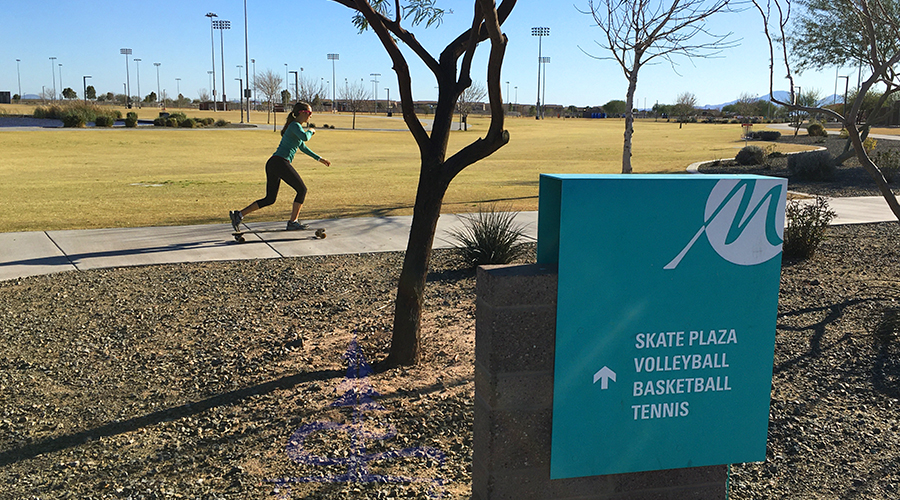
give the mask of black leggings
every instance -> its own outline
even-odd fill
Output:
[[[265,198],[255,201],[260,209],[273,204],[276,199],[280,185],[282,179],[297,192],[294,202],[303,204],[307,193],[307,187],[289,161],[277,155],[273,155],[267,162],[265,167],[267,180],[266,185],[266,194]]]

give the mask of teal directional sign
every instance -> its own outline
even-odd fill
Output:
[[[554,479],[765,460],[787,180],[755,176],[626,175],[541,175],[540,190],[538,261],[558,264],[558,302],[550,478]]]

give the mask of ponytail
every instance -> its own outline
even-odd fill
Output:
[[[296,118],[292,110],[292,112],[288,114],[285,124],[282,129],[281,132],[281,136],[283,136],[286,130],[290,124],[296,121]]]
[[[311,109],[311,106],[307,103],[303,101],[297,101],[288,115],[285,124],[282,129],[281,134],[283,136],[289,125],[297,121],[297,114],[301,111]]]

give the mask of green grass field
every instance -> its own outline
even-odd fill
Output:
[[[35,131],[0,131],[0,198],[5,209],[0,232],[226,223],[228,210],[239,209],[264,195],[264,164],[278,144],[279,135],[271,129],[179,129],[150,127],[134,129],[59,129]],[[334,163],[328,168],[299,153],[293,163],[310,189],[301,219],[387,215],[406,215],[412,212],[418,175],[418,149],[402,120],[358,114],[356,130],[350,130],[351,115],[314,114],[310,120],[320,128],[309,147]],[[511,118],[506,123],[511,139],[509,144],[487,159],[467,168],[451,185],[443,205],[446,213],[474,211],[482,204],[498,202],[503,209],[536,210],[538,205],[538,177],[540,173],[618,173],[621,166],[624,121]],[[743,145],[740,125],[679,124],[640,120],[635,127],[633,166],[637,173],[683,172],[694,161],[732,158]],[[285,220],[294,191],[284,184],[275,205],[253,214],[253,220]],[[469,132],[454,131],[449,150],[454,152],[482,135],[489,124],[486,119],[470,119]],[[241,121],[239,112],[186,111],[187,116],[224,118],[234,123]],[[0,114],[29,113],[11,105],[0,106]],[[139,110],[142,119],[157,117],[157,108]],[[266,113],[251,113],[252,123],[265,123]],[[323,130],[323,124],[336,125],[338,130]],[[790,145],[778,144],[781,151],[790,151]],[[277,115],[279,125],[285,114]]]

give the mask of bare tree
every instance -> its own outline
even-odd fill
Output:
[[[317,110],[321,109],[322,103],[327,94],[327,87],[322,79],[317,79],[305,76],[300,77],[300,99],[312,105]]]
[[[735,103],[734,106],[739,116],[746,118],[753,116],[757,108],[757,104],[758,98],[751,94],[745,92],[741,94]]]
[[[339,99],[344,102],[347,107],[353,114],[352,127],[355,131],[355,124],[356,114],[364,109],[370,101],[371,97],[368,87],[358,80],[351,83],[345,82],[344,88],[340,89],[339,95]]]
[[[267,112],[267,123],[270,123],[270,115],[273,110],[276,98],[282,90],[283,78],[277,73],[268,68],[265,72],[254,74],[254,86],[255,90],[263,95],[268,103]]]
[[[372,28],[391,58],[398,81],[403,117],[419,148],[421,166],[410,234],[398,285],[390,354],[378,367],[415,364],[420,357],[420,332],[426,280],[437,222],[440,216],[443,198],[452,180],[466,167],[490,155],[509,142],[509,134],[504,128],[504,114],[501,90],[501,72],[507,41],[501,27],[516,4],[516,0],[503,0],[498,7],[493,0],[474,0],[470,27],[447,45],[437,57],[433,56],[403,24],[408,21],[412,26],[440,24],[443,13],[432,0],[333,0],[357,12],[353,22],[361,29]],[[491,111],[491,122],[486,135],[447,157],[448,142],[456,104],[463,91],[472,84],[471,69],[473,58],[479,42],[490,41],[487,68],[487,85]],[[439,91],[430,135],[421,122],[415,111],[409,65],[397,42],[405,44],[435,76]]]
[[[463,130],[463,126],[467,132],[467,117],[472,111],[475,104],[483,102],[488,93],[485,88],[480,82],[473,82],[471,86],[466,89],[460,96],[458,102],[457,107],[460,118],[459,130]]]
[[[634,99],[640,68],[658,58],[667,60],[675,68],[674,56],[684,56],[690,58],[712,58],[724,49],[733,47],[737,44],[728,40],[732,33],[717,35],[710,33],[705,26],[706,20],[714,14],[729,11],[729,0],[669,0],[665,1],[651,0],[588,0],[588,12],[607,37],[597,45],[613,53],[609,57],[590,56],[599,59],[613,59],[619,64],[629,82],[626,97],[625,126],[622,169],[622,173],[631,173],[632,142],[634,119]],[[707,40],[695,41],[695,37]]]
[[[688,92],[684,92],[679,94],[676,100],[674,107],[675,114],[679,117],[679,128],[681,128],[683,123],[687,121],[690,117],[694,115],[696,110],[697,100],[695,94]]]
[[[817,5],[811,1],[806,5],[813,8],[813,14],[831,11],[833,18],[846,21],[850,28],[844,25],[839,26],[840,30],[852,33],[852,41],[837,36],[832,41],[833,45],[847,44],[856,43],[856,47],[846,46],[841,50],[858,55],[860,63],[867,66],[871,73],[861,85],[854,100],[841,116],[835,109],[799,104],[794,91],[794,75],[792,71],[788,48],[790,38],[785,35],[791,15],[791,0],[752,0],[762,19],[768,43],[770,66],[770,95],[773,102],[792,109],[808,113],[819,113],[842,122],[859,162],[871,176],[894,215],[900,222],[900,204],[888,184],[881,170],[869,157],[863,145],[871,123],[867,122],[861,132],[857,125],[859,114],[867,94],[877,85],[884,85],[884,91],[881,95],[876,109],[880,109],[890,96],[900,91],[900,74],[896,70],[900,57],[900,15],[897,11],[897,4],[889,0],[885,3],[880,0],[844,0]],[[787,102],[776,100],[774,93],[775,63],[782,63],[791,87],[791,100]],[[826,55],[835,53],[830,47],[824,57],[809,64],[813,69],[830,60],[832,65],[845,60],[831,60]],[[836,30],[825,34],[826,39],[829,34],[840,35]],[[819,32],[817,38],[823,37],[823,33]],[[778,52],[780,59],[776,59],[776,48]]]
[[[198,90],[198,98],[200,102],[207,102],[211,99],[207,89],[206,88],[202,88]]]

